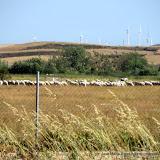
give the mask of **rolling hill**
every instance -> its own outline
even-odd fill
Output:
[[[92,44],[82,44],[76,43],[56,42],[34,42],[32,43],[16,44],[4,45],[0,45],[0,58],[6,61],[10,64],[14,63],[15,61],[28,59],[32,57],[35,57],[40,56],[45,59],[47,59],[51,56],[57,56],[61,54],[60,50],[66,47],[73,46],[83,46],[86,50],[92,54],[95,53],[112,55],[110,54],[120,54],[132,52],[137,52],[140,54],[141,54],[146,57],[149,62],[157,65],[160,65],[160,46],[142,47],[137,47],[117,46],[108,46]]]

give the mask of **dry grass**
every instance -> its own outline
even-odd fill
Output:
[[[151,54],[147,54],[145,57],[148,61],[149,63],[157,65],[158,64],[160,64],[160,54],[155,55]]]
[[[108,91],[107,87],[85,87],[67,86],[65,87],[52,86],[48,87],[41,87],[40,102],[41,111],[47,114],[57,114],[58,109],[64,109],[73,114],[78,115],[79,113],[79,106],[83,106],[88,117],[92,111],[93,106],[96,106],[104,115],[110,116],[114,114],[113,111],[114,107],[117,107],[117,104],[115,104],[113,97]],[[149,124],[150,117],[155,116],[160,121],[160,111],[159,107],[160,101],[160,87],[153,87],[147,86],[145,87],[110,87],[109,89],[112,91],[124,102],[132,109],[136,108],[141,117],[145,119]],[[12,124],[12,115],[8,109],[4,102],[11,104],[20,111],[23,105],[27,112],[31,112],[35,110],[35,88],[26,86],[1,86],[0,101],[1,112],[0,113],[1,118],[1,122],[7,122]],[[10,117],[10,119],[7,118]]]
[[[15,57],[11,57],[3,58],[4,62],[5,61],[10,65],[11,65],[16,62],[18,61],[22,61],[27,60],[33,58],[39,58],[39,57],[46,61],[52,56],[46,55],[45,57],[44,55],[38,56],[34,55],[36,56],[27,56]]]
[[[127,151],[159,151],[160,134],[160,113],[159,109],[160,99],[160,87],[109,87],[78,87],[74,86],[58,87],[59,86],[41,87],[41,97],[40,101],[41,113],[40,121],[41,127],[39,141],[35,149],[35,139],[34,135],[35,131],[33,110],[35,110],[35,87],[21,86],[1,86],[0,101],[0,114],[1,118],[0,125],[0,139],[1,143],[0,147],[1,155],[0,156],[4,157],[10,153],[14,153],[14,158],[22,158],[33,159],[37,146],[40,153],[40,159],[48,159],[60,157],[59,153],[67,154],[65,158],[58,158],[64,160],[67,156],[70,159],[76,159],[80,156],[80,159],[93,159],[96,152],[111,151],[118,151],[122,152]]]

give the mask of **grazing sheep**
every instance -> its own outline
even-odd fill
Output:
[[[39,81],[39,85],[42,85],[43,86],[47,84],[43,81]]]
[[[0,85],[3,85],[3,81],[1,79],[0,81]]]
[[[95,86],[102,86],[101,82],[97,81],[92,81],[91,80],[90,85]]]
[[[108,82],[105,82],[105,86],[112,86],[112,84],[109,80]]]
[[[54,85],[54,81],[49,81],[50,86],[51,85]]]
[[[8,85],[8,81],[4,80],[3,83],[4,85]]]
[[[81,86],[85,86],[85,87],[90,84],[87,80],[81,80],[83,81],[79,81],[79,85]]]
[[[114,86],[120,87],[121,86],[126,86],[126,83],[123,81],[117,81],[110,83]]]
[[[135,81],[134,84],[136,86],[145,86],[145,82],[141,82]]]
[[[49,81],[45,81],[46,86],[47,85],[50,85],[50,82]]]
[[[75,81],[71,81],[70,83],[71,85],[75,85],[78,86],[79,84],[79,83]]]
[[[124,81],[128,81],[128,78],[122,78],[119,80]]]
[[[63,81],[62,80],[61,85],[63,85],[67,86],[69,84],[65,81]]]
[[[61,85],[61,82],[56,80],[54,80],[54,84],[57,85]]]
[[[152,81],[150,82],[154,85],[160,85],[160,82],[156,81]]]
[[[96,81],[92,81],[90,82],[84,79],[85,80],[71,80],[67,79],[66,81],[61,81],[57,79],[55,79],[52,81],[39,81],[39,84],[44,86],[45,85],[51,85],[66,86],[68,85],[83,86],[115,86],[119,87],[124,86],[143,86],[148,85],[146,86],[160,85],[160,81],[140,81],[142,82],[136,81],[128,81],[128,79],[126,78],[121,78],[121,80],[113,81],[102,81],[97,79]],[[36,81],[26,80],[3,80],[5,81],[0,80],[0,85],[26,85],[30,86],[32,85],[36,85]]]
[[[8,80],[8,85],[15,85],[15,80]]]
[[[151,82],[147,81],[143,82],[145,83],[145,85],[153,86],[153,84]]]
[[[19,83],[19,85],[25,85],[25,82],[22,80],[20,80]]]
[[[79,85],[78,81],[76,81],[68,80],[67,78],[66,82],[67,82],[71,85],[77,85],[75,86]]]
[[[21,81],[17,80],[15,81],[15,85],[19,85],[19,82]]]
[[[35,85],[35,82],[28,80],[24,80],[25,84],[26,85],[30,86],[31,85]]]
[[[127,86],[135,86],[133,82],[132,81],[128,81],[126,82]]]

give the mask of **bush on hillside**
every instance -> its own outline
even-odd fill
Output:
[[[146,59],[137,53],[131,53],[129,54],[125,54],[121,56],[119,63],[119,70],[123,72],[128,73],[130,75],[156,75],[158,73],[158,69],[152,65],[149,65]]]
[[[11,72],[9,73],[18,74],[34,74],[38,71],[42,72],[40,73],[45,73],[43,72],[45,67],[46,62],[44,61],[40,58],[33,58],[25,61],[20,61],[16,62],[11,66],[9,71]]]
[[[65,49],[63,53],[63,60],[67,62],[65,63],[67,63],[69,68],[72,70],[79,71],[77,72],[83,73],[88,70],[89,59],[85,49],[82,47],[69,47]]]
[[[141,55],[137,53],[131,53],[119,55],[107,55],[95,54],[91,55],[85,51],[86,50],[82,47],[68,47],[70,48],[65,48],[65,49],[61,55],[61,56],[57,57],[53,57],[51,58],[47,61],[45,61],[40,58],[34,58],[24,61],[15,62],[9,69],[10,73],[17,74],[34,74],[38,71],[45,74],[65,73],[88,74],[105,75],[118,76],[136,75],[135,76],[141,75],[139,76],[148,75],[157,75],[159,72],[157,67],[153,65],[148,64],[147,60]]]
[[[49,62],[45,62],[47,63],[45,64],[43,72],[49,74],[53,74],[58,73],[58,71],[56,67],[55,60],[54,58],[51,58],[47,61]]]
[[[8,69],[8,64],[1,60],[0,61],[0,80],[2,80],[10,78],[9,72]]]

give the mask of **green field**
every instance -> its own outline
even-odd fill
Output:
[[[42,75],[44,74],[40,75],[41,80],[53,80],[51,79],[55,77],[55,78],[64,79],[64,80],[68,78],[68,79],[72,79],[76,80],[77,79],[79,80],[84,79],[89,80],[89,81],[98,79],[101,80],[116,80],[122,78],[122,76],[116,77],[118,76],[103,76],[93,75],[77,74],[60,74],[46,75]],[[145,81],[146,80],[160,81],[160,76],[129,76],[128,78],[131,80]],[[11,74],[11,79],[16,80],[35,80],[36,75],[28,75],[24,74],[26,75],[17,74],[15,75]]]

